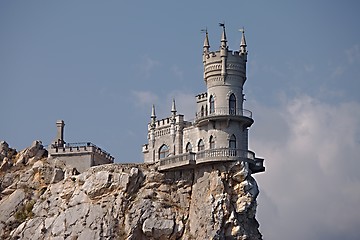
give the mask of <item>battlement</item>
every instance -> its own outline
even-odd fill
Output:
[[[207,92],[203,92],[205,93],[201,93],[197,95],[196,96],[197,102],[201,102],[205,100],[206,102],[207,98]]]
[[[114,157],[110,155],[111,154],[107,152],[101,149],[101,148],[90,142],[82,142],[80,143],[67,143],[63,145],[55,144],[51,144],[48,149],[49,154],[54,157],[61,155],[74,155],[78,154],[79,155],[92,153],[102,157],[112,163],[114,162]]]
[[[228,60],[233,61],[237,61],[241,62],[245,60],[246,60],[246,54],[244,54],[238,51],[229,50],[225,50],[227,51],[227,55],[226,56]],[[216,51],[214,52],[203,53],[205,54],[205,64],[215,62],[221,61],[221,51]]]
[[[162,128],[166,128],[171,126],[172,117],[169,117],[165,118],[158,120],[155,121],[155,128],[157,129]],[[180,114],[175,116],[175,123],[178,124],[187,124],[187,123],[184,119],[184,115],[183,115]],[[151,127],[151,123],[149,123],[148,126],[148,130],[150,130],[152,126]]]

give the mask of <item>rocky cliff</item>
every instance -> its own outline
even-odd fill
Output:
[[[246,164],[239,162],[206,165],[193,169],[162,173],[157,171],[157,164],[113,164],[94,167],[79,175],[76,169],[69,169],[58,161],[48,161],[40,142],[36,141],[28,148],[18,153],[4,142],[0,143],[0,239],[9,239],[145,239],[262,239],[255,216],[258,187]]]

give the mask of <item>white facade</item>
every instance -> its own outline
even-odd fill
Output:
[[[250,163],[250,168],[255,172],[264,172],[263,159],[255,158],[255,154],[248,150],[248,129],[254,122],[250,111],[243,109],[244,96],[243,91],[243,86],[246,80],[246,70],[247,54],[245,36],[243,32],[239,51],[232,51],[228,49],[225,30],[225,26],[222,24],[223,29],[222,33],[220,49],[211,53],[207,31],[205,38],[203,50],[204,80],[206,84],[207,91],[196,96],[197,110],[194,122],[185,121],[183,115],[177,114],[175,99],[172,105],[171,116],[157,121],[154,105],[152,110],[151,121],[148,125],[148,143],[143,146],[144,162],[160,162],[160,170],[169,170],[192,167],[209,162],[230,161],[236,161],[241,160]]]

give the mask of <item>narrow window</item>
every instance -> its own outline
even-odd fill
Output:
[[[236,149],[236,138],[234,134],[230,137],[229,144],[229,148],[232,149]]]
[[[236,115],[236,98],[234,94],[231,94],[229,100],[229,114],[232,115]]]
[[[201,117],[205,116],[204,115],[204,106],[202,106],[201,109]]]
[[[215,141],[213,136],[210,136],[209,141],[209,143],[210,149],[214,149],[215,147]]]
[[[236,138],[234,134],[230,137],[229,142],[229,155],[231,156],[235,156],[237,155],[236,144]]]
[[[169,148],[168,146],[164,144],[164,145],[161,146],[159,150],[159,159],[161,159],[167,157],[169,154]]]
[[[214,97],[211,95],[209,99],[209,114],[211,114],[215,112],[215,108]]]
[[[202,151],[206,149],[205,148],[204,143],[202,139],[200,139],[198,143],[198,151]]]
[[[188,142],[186,146],[186,152],[192,152],[192,146],[190,142]]]

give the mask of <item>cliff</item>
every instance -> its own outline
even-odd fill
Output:
[[[162,173],[157,171],[157,164],[111,164],[92,167],[80,175],[75,169],[69,169],[58,161],[47,161],[46,152],[39,142],[34,142],[32,146],[18,153],[4,142],[1,142],[0,149],[0,239],[153,239],[262,239],[255,216],[258,191],[256,182],[250,173],[247,164],[237,162],[206,165],[193,169]]]

